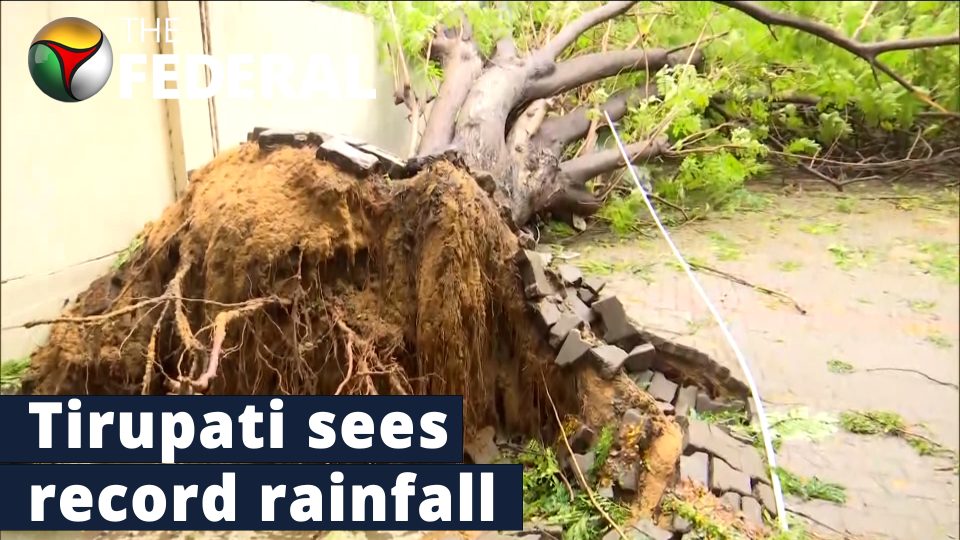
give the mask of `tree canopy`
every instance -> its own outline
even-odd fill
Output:
[[[519,59],[548,58],[540,74],[529,75],[522,91],[509,105],[503,136],[514,141],[518,118],[541,115],[528,135],[556,153],[566,184],[584,184],[593,196],[608,194],[611,182],[596,178],[623,163],[613,153],[603,157],[605,123],[600,112],[605,109],[617,121],[627,143],[649,142],[642,160],[654,172],[656,193],[662,200],[691,209],[721,206],[750,178],[778,162],[793,164],[839,187],[850,182],[960,158],[956,134],[960,125],[960,3],[939,1],[879,2],[582,2],[331,2],[340,7],[370,15],[380,29],[383,58],[391,63],[397,83],[397,101],[410,107],[420,153],[441,149],[431,134],[439,122],[429,117],[445,113],[463,124],[463,99],[444,99],[443,85],[453,77],[465,77],[473,85],[506,48]],[[470,68],[467,53],[453,59],[437,53],[451,37],[457,43],[469,42],[477,56]]]

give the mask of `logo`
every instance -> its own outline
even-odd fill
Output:
[[[29,49],[28,65],[33,80],[43,92],[52,98],[62,102],[76,102],[86,100],[100,91],[109,79],[113,62],[112,50],[109,42],[101,30],[93,24],[80,18],[68,17],[50,22],[37,33]]]

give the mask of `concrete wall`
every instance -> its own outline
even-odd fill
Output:
[[[131,100],[120,99],[116,57],[125,53],[202,54],[201,11],[199,2],[2,2],[2,59],[0,63],[0,137],[2,141],[0,217],[2,221],[0,305],[0,360],[26,355],[46,338],[46,328],[26,330],[15,326],[37,318],[54,316],[93,280],[109,268],[117,252],[126,247],[145,222],[156,218],[186,185],[186,172],[207,163],[216,152],[239,144],[253,126],[313,129],[351,134],[405,155],[410,131],[402,109],[393,105],[391,78],[377,66],[373,25],[365,18],[311,2],[209,2],[207,11],[211,53],[219,58],[231,53],[280,53],[292,55],[295,65],[314,51],[336,58],[341,51],[355,52],[364,84],[376,86],[377,101],[317,99],[232,99],[221,92],[214,97],[213,123],[207,100],[154,100],[147,85],[138,86]],[[101,92],[85,102],[61,104],[45,96],[33,84],[26,65],[27,50],[35,33],[50,20],[73,15],[97,23],[109,38],[114,52],[114,75]],[[158,16],[177,18],[175,40],[172,44],[128,38],[127,17],[153,19]]]

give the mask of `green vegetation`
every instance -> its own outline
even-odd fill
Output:
[[[119,253],[111,268],[115,271],[119,270],[125,266],[141,248],[144,240],[142,235],[137,235],[124,250]]]
[[[807,478],[795,474],[779,466],[777,472],[784,492],[801,498],[805,500],[817,499],[842,504],[846,502],[846,491],[844,487],[838,484],[825,482],[816,477]]]
[[[590,472],[595,478],[597,473],[603,469],[613,447],[615,440],[615,432],[613,426],[604,426],[601,430],[594,445],[595,459],[593,468]]]
[[[636,262],[620,261],[612,262],[589,259],[579,259],[574,264],[586,273],[592,275],[604,276],[619,273],[627,273],[635,275],[639,277],[648,283],[652,282],[651,272],[656,263],[652,263],[644,264]]]
[[[552,239],[556,240],[560,240],[574,236],[578,233],[576,230],[566,223],[559,221],[551,221],[547,224],[546,231],[547,235]]]
[[[784,272],[793,272],[801,269],[803,265],[802,262],[794,260],[788,260],[784,261],[777,262],[777,268]]]
[[[522,484],[524,504],[523,513],[524,520],[536,518],[546,522],[561,525],[564,529],[564,538],[572,538],[576,540],[597,540],[608,530],[609,525],[593,505],[585,493],[575,492],[571,501],[571,494],[562,478],[559,464],[553,449],[545,447],[537,441],[531,441],[518,457],[518,461],[524,465]],[[629,516],[629,509],[611,500],[597,495],[596,497],[603,510],[618,524],[624,523]]]
[[[841,224],[835,223],[807,223],[800,226],[799,230],[806,233],[814,235],[822,235],[833,234],[839,231]]]
[[[891,411],[873,410],[862,411],[850,410],[840,414],[840,424],[843,429],[852,433],[866,435],[894,436],[902,438],[921,455],[934,455],[953,459],[956,465],[957,453],[927,437],[916,432],[916,426],[909,426],[901,415]]]
[[[708,235],[711,245],[712,250],[719,260],[724,261],[730,261],[740,259],[742,254],[739,244],[731,240],[721,233],[717,232],[710,232]]]
[[[908,303],[911,310],[918,313],[928,313],[932,311],[936,306],[936,302],[932,301],[922,300],[909,300]]]
[[[767,416],[774,449],[778,449],[783,441],[801,439],[813,441],[820,440],[836,432],[836,418],[824,413],[812,414],[807,408],[800,407],[784,412],[768,411]],[[757,448],[763,448],[762,436],[759,427],[756,423],[750,423],[745,411],[719,411],[717,412],[695,412],[694,417],[704,421],[725,427],[733,434],[739,438],[749,441]]]
[[[931,274],[949,283],[960,284],[960,254],[958,254],[958,245],[946,243],[926,243],[919,246],[919,250],[923,257],[915,259],[911,262],[925,273]]]
[[[857,200],[845,197],[837,199],[835,206],[836,211],[846,214],[851,214],[855,212],[857,204]]]
[[[836,359],[830,359],[827,363],[828,370],[833,373],[842,374],[852,373],[855,369],[853,365],[849,363],[842,360]]]
[[[868,250],[857,248],[853,248],[840,244],[833,244],[828,247],[828,251],[831,253],[835,265],[844,270],[850,270],[854,268],[865,268],[873,259],[873,254]]]
[[[932,344],[938,348],[949,349],[953,347],[953,345],[950,339],[938,332],[927,335],[924,339],[928,342]]]
[[[0,387],[15,387],[19,385],[22,377],[25,373],[30,363],[30,357],[28,357],[6,360],[0,362]]]

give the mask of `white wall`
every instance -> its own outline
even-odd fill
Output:
[[[347,53],[356,55],[363,88],[374,87],[378,98],[375,102],[357,99],[333,100],[319,93],[314,100],[295,99],[232,99],[224,93],[215,96],[220,149],[228,148],[242,142],[252,127],[257,126],[337,132],[355,136],[400,154],[406,154],[407,131],[404,109],[393,104],[392,80],[383,75],[377,64],[375,35],[372,22],[363,16],[329,7],[316,2],[255,2],[224,1],[209,3],[211,53],[220,59],[227,54],[288,54],[296,68],[291,78],[295,85],[300,81],[311,54],[324,55],[332,59],[339,79],[345,84],[347,79],[345,61]]]
[[[67,301],[112,263],[110,259],[88,262],[124,248],[146,221],[153,219],[174,199],[165,104],[141,94],[130,100],[119,99],[118,81],[113,76],[99,94],[82,103],[61,103],[47,97],[33,83],[27,67],[27,51],[36,32],[51,20],[65,16],[78,16],[99,25],[109,39],[115,55],[126,53],[155,53],[156,43],[128,42],[124,16],[154,18],[152,2],[3,2],[0,6],[3,45],[0,60],[0,146],[3,152],[0,161],[0,220],[0,259],[2,326],[18,324],[35,317],[55,314]],[[45,335],[44,329],[2,331],[0,359],[27,354]]]

